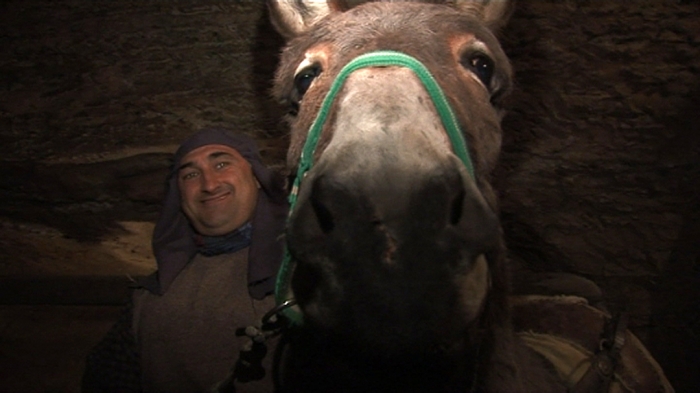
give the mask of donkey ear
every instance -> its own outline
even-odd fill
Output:
[[[454,0],[454,6],[462,11],[475,15],[487,26],[493,30],[497,30],[506,24],[513,11],[513,0]]]
[[[272,23],[275,28],[285,39],[289,40],[306,31],[319,20],[333,12],[342,10],[346,7],[344,0],[267,0],[267,4]]]

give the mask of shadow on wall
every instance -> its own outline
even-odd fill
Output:
[[[272,98],[272,89],[275,71],[277,67],[280,53],[284,44],[284,40],[276,31],[271,23],[266,5],[255,27],[255,40],[252,40],[250,48],[253,58],[251,69],[253,81],[253,89],[256,93],[254,99],[258,114],[255,119],[256,128],[262,131],[263,136],[258,142],[262,150],[268,150],[271,164],[283,167],[289,140],[288,131],[282,117],[287,111]]]
[[[655,355],[660,363],[665,365],[667,375],[679,392],[691,391],[700,386],[700,376],[697,372],[700,362],[700,132],[700,89],[689,100],[689,105],[679,112],[679,116],[662,120],[675,136],[664,146],[660,146],[661,156],[669,156],[672,163],[669,175],[677,180],[675,192],[679,193],[687,201],[682,210],[683,222],[676,244],[665,267],[665,275],[658,281],[652,301],[652,315],[649,334],[651,344],[650,349]]]
[[[502,43],[515,68],[515,89],[508,102],[509,112],[504,119],[504,150],[493,180],[501,198],[502,218],[507,244],[521,267],[542,271],[561,271],[582,274],[599,284],[614,307],[630,312],[632,328],[657,358],[679,392],[694,391],[700,384],[697,368],[700,363],[700,211],[700,85],[698,69],[700,31],[694,17],[700,11],[698,2],[519,2],[510,23],[504,27]]]
[[[121,230],[118,221],[155,221],[162,201],[164,184],[171,160],[171,153],[148,153],[115,160],[82,164],[48,164],[32,162],[0,162],[0,211],[0,215],[8,219],[51,227],[60,230],[65,237],[87,242],[98,242],[104,235]]]

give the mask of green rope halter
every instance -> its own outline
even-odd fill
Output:
[[[460,159],[472,177],[474,177],[474,170],[463,135],[452,110],[442,90],[426,67],[418,60],[401,52],[391,51],[375,51],[358,56],[343,67],[333,83],[323,102],[319,112],[310,129],[302,151],[296,177],[289,196],[290,212],[294,210],[301,181],[306,173],[310,170],[313,164],[313,158],[323,126],[328,116],[332,103],[348,77],[351,73],[362,68],[373,67],[399,66],[411,69],[421,81],[429,94],[440,117],[453,147],[454,152]],[[290,254],[287,249],[277,277],[275,291],[275,297],[277,305],[282,305],[291,300],[290,276],[293,262]],[[303,322],[301,313],[297,306],[280,308],[280,312],[286,316],[293,324],[299,325]]]

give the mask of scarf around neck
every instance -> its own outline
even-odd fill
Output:
[[[199,253],[205,256],[213,256],[228,253],[233,253],[249,246],[251,242],[252,225],[249,221],[246,224],[230,233],[220,236],[197,236],[196,241]]]

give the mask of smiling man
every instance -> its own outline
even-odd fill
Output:
[[[281,238],[288,207],[282,177],[262,164],[255,144],[250,138],[218,129],[207,129],[197,133],[183,143],[175,154],[173,166],[167,181],[165,202],[153,234],[153,250],[159,267],[156,273],[139,282],[124,316],[87,357],[83,392],[209,392],[216,384],[229,376],[247,339],[236,335],[238,329],[260,324],[261,317],[274,306],[274,281],[283,253]],[[260,368],[245,369],[236,375],[236,392],[272,392],[270,355],[262,366],[267,371],[263,378]]]
[[[258,194],[258,185],[249,162],[235,149],[225,145],[204,145],[188,153],[182,160],[178,175],[178,184],[181,194],[182,209],[196,231],[202,235],[211,236],[220,236],[233,231],[249,221],[254,210]]]

